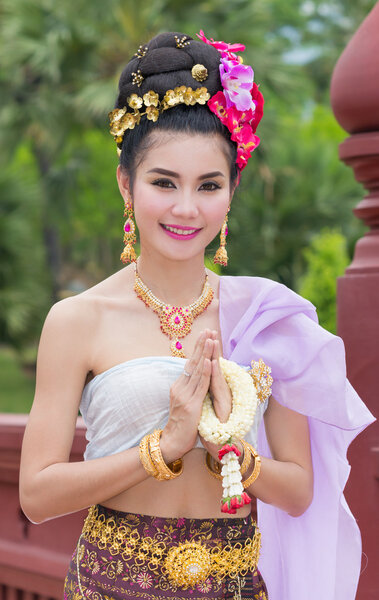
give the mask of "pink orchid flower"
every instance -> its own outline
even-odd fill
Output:
[[[237,64],[233,61],[230,61],[226,59],[221,59],[219,70],[222,85],[224,89],[224,93],[227,101],[227,107],[235,106],[240,111],[245,111],[256,108],[255,107],[251,94],[251,90],[253,86],[254,72],[251,66],[241,64]]]

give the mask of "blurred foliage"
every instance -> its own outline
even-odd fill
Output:
[[[19,350],[39,334],[43,315],[48,309],[50,296],[49,292],[50,282],[46,272],[46,264],[40,224],[41,220],[39,197],[39,188],[33,175],[33,168],[27,148],[21,146],[13,162],[8,164],[6,168],[0,169],[0,340]]]
[[[364,228],[352,215],[351,210],[361,193],[361,186],[355,182],[352,174],[338,159],[338,144],[346,136],[336,122],[329,108],[317,104],[306,111],[286,112],[280,115],[280,134],[263,142],[265,155],[259,158],[242,180],[241,189],[232,204],[228,241],[231,259],[230,270],[236,273],[270,277],[294,288],[305,267],[302,251],[321,228],[334,223],[338,224],[346,237],[356,239]]]
[[[35,377],[32,372],[26,373],[21,367],[18,360],[19,356],[8,347],[4,347],[0,346],[0,379],[1,383],[0,390],[0,412],[29,413],[33,399],[35,384]]]
[[[258,131],[262,141],[244,173],[230,213],[228,245],[230,260],[226,273],[272,277],[294,288],[307,268],[304,250],[322,227],[338,225],[347,240],[349,255],[363,228],[351,213],[351,208],[363,194],[351,171],[337,160],[337,146],[346,134],[337,126],[328,104],[329,81],[334,64],[353,32],[374,5],[374,0],[333,0],[329,3],[316,0],[239,0],[193,0],[190,4],[175,0],[78,0],[74,3],[57,3],[52,0],[0,0],[0,167],[1,219],[0,314],[0,338],[17,347],[28,341],[38,331],[49,304],[79,285],[89,286],[121,267],[123,207],[115,179],[117,160],[114,143],[108,132],[108,111],[113,107],[120,71],[140,45],[162,30],[182,31],[194,36],[202,28],[208,37],[246,44],[245,62],[253,65],[265,99],[265,116]]]
[[[349,262],[346,246],[346,240],[338,229],[325,228],[313,238],[308,248],[304,250],[305,259],[307,264],[306,272],[300,279],[298,286],[298,293],[309,300],[316,306],[320,324],[332,333],[336,333],[336,279],[343,274]]]

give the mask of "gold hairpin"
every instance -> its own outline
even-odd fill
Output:
[[[204,65],[200,64],[195,64],[192,68],[191,72],[192,76],[196,81],[201,82],[205,81],[207,79],[208,75],[208,71],[206,67]]]
[[[142,82],[144,79],[144,77],[143,77],[140,69],[138,69],[137,72],[132,72],[132,81],[133,85],[138,85],[136,86],[140,87]]]
[[[140,45],[137,52],[133,55],[139,58],[141,58],[145,56],[148,50],[148,47],[145,45]]]
[[[187,40],[187,36],[182,36],[182,38],[179,38],[179,36],[175,35],[176,47],[179,48],[183,48],[190,43],[190,40],[186,41]]]

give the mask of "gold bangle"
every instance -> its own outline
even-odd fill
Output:
[[[221,472],[221,467],[220,463],[215,460],[207,451],[206,454],[206,466],[209,472],[216,478],[220,480],[222,479]],[[252,456],[249,445],[246,441],[241,438],[240,441],[243,447],[244,457],[240,468],[241,472],[243,476],[248,469],[250,465]],[[213,462],[213,469],[212,465],[211,458]]]
[[[220,463],[217,463],[213,458],[207,451],[206,454],[206,458],[205,456],[206,466],[211,475],[217,479],[220,480],[222,479],[221,472]],[[219,470],[214,470],[211,465],[211,461],[212,459],[214,466],[215,464],[217,465],[216,469],[218,469]]]
[[[240,438],[239,442],[240,441],[243,447],[244,455],[243,461],[241,465],[241,475],[244,475],[250,466],[252,455],[251,451],[250,446],[244,439]]]
[[[161,436],[162,430],[155,430],[149,437],[149,443],[150,455],[157,472],[154,476],[156,479],[161,481],[166,480],[173,479],[179,476],[183,472],[182,460],[179,459],[170,464],[172,465],[172,469],[166,464],[161,453],[159,442]]]
[[[257,478],[260,472],[261,464],[261,458],[253,447],[252,445],[248,444],[251,453],[254,458],[254,466],[253,470],[251,474],[246,480],[242,482],[243,484],[244,489],[247,489]]]
[[[141,440],[139,446],[139,454],[140,460],[146,472],[151,476],[155,477],[158,472],[151,458],[149,451],[149,435],[145,435]]]

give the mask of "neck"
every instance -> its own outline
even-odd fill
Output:
[[[171,305],[180,306],[185,306],[190,304],[200,296],[205,282],[205,277],[204,256],[193,257],[187,261],[177,261],[167,260],[162,257],[149,256],[145,253],[141,252],[137,262],[138,273],[143,282],[149,287],[152,292],[158,299]]]

